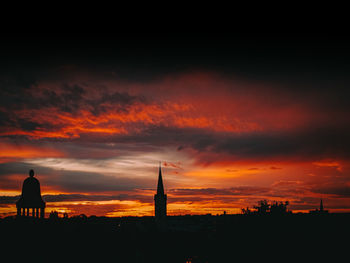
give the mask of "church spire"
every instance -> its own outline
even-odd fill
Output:
[[[155,208],[155,217],[158,222],[161,221],[166,218],[167,214],[167,196],[168,195],[164,194],[164,189],[162,177],[161,163],[159,163],[159,173],[158,178],[157,191],[155,195],[154,194]]]
[[[320,211],[323,212],[324,210],[323,204],[323,200],[321,198],[320,203]]]
[[[164,189],[162,177],[161,165],[161,161],[159,164],[159,174],[158,179],[157,190],[157,194],[160,195],[164,195]]]

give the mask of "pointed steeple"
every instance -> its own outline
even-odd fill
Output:
[[[323,202],[322,198],[320,201],[320,210],[321,212],[324,211]]]
[[[168,195],[164,194],[164,189],[162,177],[161,163],[159,163],[159,172],[157,188],[157,192],[154,196],[155,206],[155,217],[158,222],[159,222],[166,218],[167,214],[167,196]]]
[[[164,189],[162,177],[161,165],[161,161],[159,164],[159,174],[158,179],[157,190],[157,194],[160,195],[164,195]]]

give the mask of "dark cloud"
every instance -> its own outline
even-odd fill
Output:
[[[147,149],[146,145],[157,147],[172,146],[177,147],[178,151],[189,151],[194,150],[196,153],[195,158],[202,163],[208,163],[223,160],[278,160],[282,159],[299,160],[318,160],[324,158],[337,158],[346,159],[350,157],[350,128],[344,122],[343,124],[327,126],[327,124],[322,124],[297,131],[264,132],[236,133],[212,132],[207,130],[196,128],[185,128],[167,127],[159,125],[150,125],[140,128],[141,132],[125,134],[109,135],[100,136],[91,134],[80,134],[80,138],[69,140],[65,143],[57,146],[68,154],[68,156],[77,157],[90,158],[87,150],[91,151],[91,156],[95,156],[98,158],[106,158],[115,156],[118,152],[115,150],[131,144]],[[23,129],[37,128],[35,123],[22,121]],[[277,167],[271,167],[272,170]]]
[[[0,205],[9,204],[13,204],[17,201],[19,200],[20,196],[0,196]]]
[[[88,108],[91,108],[91,113],[92,113],[96,116],[106,112],[112,108],[116,111],[121,112],[128,112],[130,106],[137,102],[145,103],[146,101],[145,97],[143,96],[138,96],[130,95],[130,94],[126,92],[121,92],[115,91],[111,93],[105,93],[98,99],[93,99],[86,101]]]
[[[158,125],[153,124],[142,128],[142,133],[121,135],[102,138],[96,138],[97,141],[113,142],[118,143],[146,143],[152,145],[173,145],[177,146],[177,150],[180,151],[190,147],[197,149],[203,149],[216,143],[219,138],[223,137],[219,134],[214,134],[214,133],[204,129],[194,128],[181,128],[168,126]]]
[[[112,141],[116,143],[144,143],[161,146],[162,145],[174,146],[181,151],[194,149],[197,153],[195,157],[200,161],[207,163],[223,160],[238,160],[242,159],[263,160],[283,159],[306,160],[316,160],[322,158],[350,158],[350,127],[344,126],[338,126],[332,127],[321,125],[294,132],[259,132],[232,134],[218,132],[214,133],[203,129],[166,127],[162,126],[152,126],[144,129],[142,134],[132,135],[119,135],[114,137],[96,138],[97,141],[102,142]]]
[[[19,174],[23,173],[24,175],[29,173],[29,170],[32,169],[33,165],[21,162],[7,162],[5,163],[0,163],[0,177],[5,176],[11,174]],[[41,172],[48,172],[50,169],[42,167],[40,167]]]
[[[202,135],[198,135],[196,141],[191,144],[192,148],[201,153],[207,153],[226,154],[230,156],[234,159],[253,159],[257,160],[274,159],[274,158],[281,159],[310,160],[325,158],[350,158],[350,142],[349,129],[346,127],[336,127],[333,129],[329,127],[313,127],[313,129],[291,133],[287,132],[271,133],[256,133],[233,135],[225,135],[214,137],[210,135],[208,140],[200,139]],[[210,158],[215,158],[215,156],[208,155],[205,161],[206,156],[202,154],[203,161],[210,162]]]
[[[242,187],[222,188],[203,188],[197,189],[187,188],[169,189],[168,192],[173,195],[191,195],[189,196],[196,195],[210,196],[217,195],[234,195],[232,196],[241,195],[252,195],[267,194],[270,192],[270,188],[262,187],[244,186],[240,186]]]
[[[3,71],[0,75],[0,89],[3,95],[0,99],[1,105],[5,105],[16,104],[16,103],[21,104],[26,100],[26,97],[22,95],[30,91],[30,88],[34,86],[37,82],[38,78],[29,68],[27,71],[13,70],[15,71]]]
[[[111,91],[113,92],[108,91],[107,87],[94,87],[87,84],[70,84],[64,83],[58,86],[60,88],[59,92],[51,89],[44,89],[42,93],[42,98],[35,103],[43,108],[48,107],[55,107],[63,112],[75,113],[79,110],[87,110],[97,116],[112,108],[115,110],[127,111],[128,107],[136,102],[145,102],[144,97],[131,95],[127,92]],[[98,88],[100,92],[94,97],[91,96],[90,92],[94,90]]]
[[[75,84],[69,84],[63,83],[61,86],[60,93],[54,90],[50,89],[44,89],[41,94],[40,98],[34,97],[33,100],[29,106],[29,109],[33,107],[38,107],[43,108],[50,107],[54,107],[58,108],[62,112],[74,113],[78,110],[81,109],[84,104],[84,95],[86,91],[82,86]]]
[[[22,183],[18,178],[12,179],[12,174],[23,174],[23,180],[25,179],[30,169],[34,169],[36,175],[42,186],[49,187],[53,187],[62,191],[68,191],[72,193],[97,192],[110,192],[122,190],[128,191],[148,187],[154,187],[155,183],[153,179],[145,178],[132,178],[125,175],[108,176],[99,173],[79,171],[61,170],[63,169],[57,170],[51,168],[19,162],[14,162],[10,163],[0,163],[0,177],[2,178],[1,189],[9,189],[13,190],[15,186],[19,191]]]
[[[20,118],[16,120],[19,125],[19,128],[24,131],[32,131],[38,129],[39,127],[43,127],[44,126],[40,124],[32,121]],[[52,127],[54,126],[50,125],[49,124],[50,128],[54,128]],[[46,128],[48,128],[48,126],[46,123]]]
[[[138,188],[154,186],[154,180],[143,178],[117,177],[112,176],[108,176],[97,173],[84,172],[66,171],[56,171],[57,176],[54,177],[47,180],[47,183],[52,185],[60,189],[71,192],[108,192],[122,190],[130,191]]]
[[[1,105],[4,110],[15,110],[24,109],[28,110],[49,108],[53,107],[63,112],[74,113],[79,110],[84,109],[89,110],[91,106],[94,110],[99,107],[114,106],[124,106],[132,104],[136,101],[140,101],[145,102],[145,98],[131,95],[126,92],[120,92],[116,91],[110,92],[108,90],[98,87],[100,91],[97,96],[91,99],[90,91],[97,89],[97,88],[86,84],[74,83],[66,83],[64,79],[54,87],[42,87],[36,83],[20,83],[16,86],[11,86],[8,88],[7,83],[2,84],[1,91],[4,96],[1,97]]]
[[[345,184],[340,185],[336,185],[332,184],[334,185],[320,186],[318,186],[314,187],[313,192],[327,195],[331,195],[338,198],[350,198],[350,186],[344,185]]]

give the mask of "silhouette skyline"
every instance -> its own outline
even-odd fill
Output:
[[[39,179],[34,178],[34,171],[32,168],[29,172],[29,177],[24,180],[22,189],[22,193],[20,197],[16,202],[17,212],[17,217],[27,217],[40,218],[45,218],[45,210],[46,204],[43,200],[41,194]],[[255,210],[250,209],[249,207],[240,209],[243,215],[262,215],[271,214],[277,216],[291,214],[294,212],[288,209],[289,201],[281,202],[274,201],[270,204],[267,200],[260,200],[258,205],[253,207]],[[156,193],[154,196],[154,217],[156,222],[164,224],[167,216],[167,196],[165,193],[162,175],[161,162],[159,162],[159,167],[157,187]],[[311,210],[308,213],[316,215],[328,214],[328,210],[324,210],[323,201],[324,200],[320,199],[319,209]],[[49,217],[51,219],[57,219],[60,217],[58,212],[55,210],[51,210]],[[62,218],[68,218],[68,213],[64,212]],[[223,211],[223,216],[227,215],[226,211]],[[80,216],[86,217],[86,215],[82,214]],[[30,208],[33,211],[30,213]]]

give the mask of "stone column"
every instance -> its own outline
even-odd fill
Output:
[[[35,208],[32,208],[32,217],[35,217]]]
[[[39,208],[36,208],[36,218],[39,218]]]
[[[17,216],[21,216],[21,208],[19,207],[17,207]]]
[[[27,216],[29,216],[29,208],[27,208]]]
[[[44,218],[45,214],[45,208],[40,208],[40,218]]]

